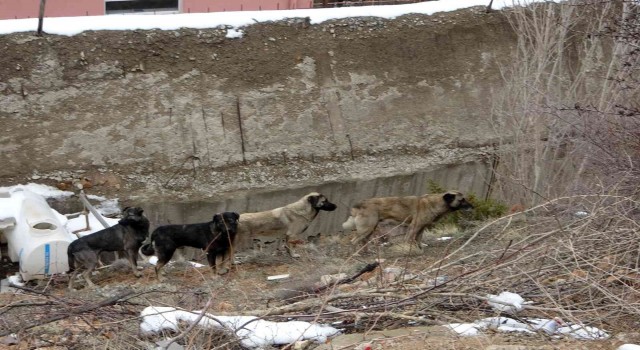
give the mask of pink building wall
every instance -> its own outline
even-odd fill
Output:
[[[181,12],[186,13],[233,11],[270,10],[313,8],[313,0],[180,0]],[[56,17],[96,15],[105,15],[105,5],[104,0],[47,0],[45,8],[45,17]],[[40,0],[0,0],[0,19],[31,18],[38,18]]]
[[[244,0],[240,1],[236,0],[181,0],[181,11],[184,13],[209,12],[232,11],[276,10],[283,9],[288,9],[313,8],[313,0]]]
[[[45,17],[58,17],[75,16],[98,15],[103,15],[105,12],[104,0],[47,0],[45,8]],[[31,18],[38,18],[39,12],[40,0],[0,0],[0,19]]]

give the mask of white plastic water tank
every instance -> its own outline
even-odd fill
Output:
[[[8,245],[9,258],[14,262],[19,262],[20,275],[24,281],[44,278],[51,275],[68,271],[67,248],[73,239],[59,219],[43,197],[25,189],[18,188],[11,191],[10,203],[13,207],[15,224],[2,229]],[[7,200],[2,197],[2,201]]]

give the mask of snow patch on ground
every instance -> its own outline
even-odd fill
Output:
[[[539,331],[543,331],[549,335],[555,336],[559,336],[563,335],[572,337],[579,340],[598,340],[607,339],[611,336],[606,332],[595,327],[578,324],[565,324],[561,327],[562,321],[558,319],[532,319],[524,318],[523,322],[506,317],[494,317],[478,320],[472,323],[455,323],[444,326],[461,336],[475,336],[484,334],[489,330],[508,333],[512,332],[519,333],[535,333]]]
[[[583,340],[590,340],[605,339],[609,338],[609,334],[604,331],[599,329],[595,327],[578,324],[574,324],[558,328],[557,332],[561,334],[568,335],[576,339]]]
[[[640,345],[632,344],[624,344],[620,346],[615,350],[640,350]]]
[[[474,336],[484,334],[484,331],[489,330],[502,332],[533,333],[542,331],[549,335],[557,336],[566,335],[581,340],[589,340],[606,339],[610,337],[608,333],[595,327],[578,324],[565,323],[559,318],[548,319],[538,318],[524,318],[521,320],[517,320],[507,317],[491,317],[478,320],[472,323],[455,323],[444,326],[462,336]],[[526,304],[530,303],[516,293],[505,291],[497,295],[487,294],[487,303],[496,311],[514,314],[526,308]]]
[[[493,295],[491,294],[487,295],[488,303],[494,310],[507,313],[514,314],[524,309],[525,301],[519,294],[505,291],[500,293],[499,295]]]
[[[242,38],[244,33],[242,30],[232,29],[228,29],[226,34],[225,37],[228,38]]]
[[[330,326],[300,321],[276,322],[263,320],[253,316],[217,316],[206,313],[202,319],[198,322],[198,326],[205,328],[225,329],[235,333],[240,339],[241,345],[248,348],[260,348],[272,345],[288,344],[300,340],[310,340],[321,343],[325,342],[328,338],[337,335],[340,331]],[[194,324],[202,311],[189,312],[169,307],[158,307],[150,306],[141,311],[142,321],[140,325],[141,333],[146,335],[157,334],[166,329],[174,331],[178,331],[179,322]]]

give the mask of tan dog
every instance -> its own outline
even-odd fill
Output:
[[[364,250],[379,222],[384,220],[409,224],[408,241],[420,247],[423,230],[445,214],[461,209],[473,209],[472,205],[467,201],[462,193],[455,191],[450,191],[440,194],[429,194],[421,196],[391,197],[372,198],[361,201],[351,208],[351,216],[342,225],[345,230],[351,230],[356,229],[356,235],[351,242],[364,246]]]
[[[238,240],[246,240],[247,236],[252,239],[258,236],[271,236],[275,238],[285,237],[285,248],[292,257],[300,257],[294,251],[290,241],[299,239],[299,237],[307,228],[318,214],[320,210],[328,211],[332,211],[336,209],[336,205],[332,203],[323,195],[317,192],[313,192],[306,195],[296,202],[272,210],[254,213],[241,213],[238,228]]]

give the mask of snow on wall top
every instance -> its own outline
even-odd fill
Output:
[[[138,29],[147,30],[151,29],[172,30],[183,28],[193,28],[198,29],[225,26],[238,28],[260,22],[277,21],[289,18],[302,18],[309,17],[311,24],[321,23],[329,20],[353,17],[376,17],[392,19],[402,15],[413,13],[429,15],[438,12],[446,12],[476,6],[487,6],[490,0],[440,0],[412,4],[310,9],[260,11],[215,12],[211,13],[154,15],[100,16],[68,17],[44,18],[43,29],[47,34],[54,34],[72,36],[88,30],[134,30]],[[28,19],[0,20],[0,34],[35,31],[37,27],[38,19],[33,17]],[[491,8],[496,9],[517,5],[525,5],[543,0],[495,0]]]

